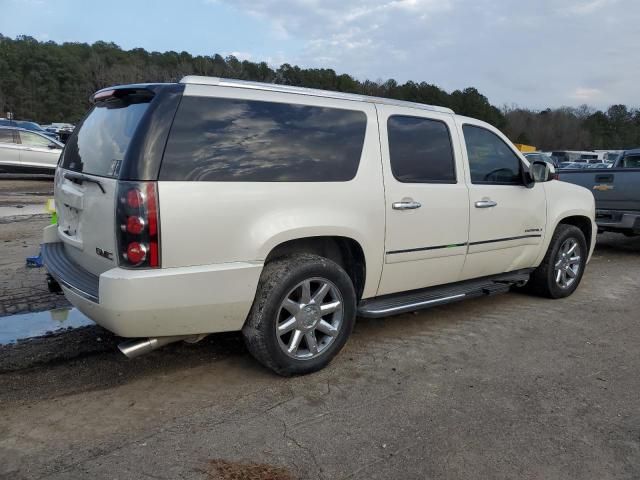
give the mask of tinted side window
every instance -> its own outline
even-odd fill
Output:
[[[12,144],[14,143],[13,134],[13,130],[3,129],[0,128],[0,143],[8,144]]]
[[[640,168],[640,156],[634,155],[630,156],[625,156],[623,159],[621,167],[624,168]]]
[[[456,183],[456,178],[453,152],[449,130],[444,122],[416,117],[394,115],[389,118],[387,123],[391,168],[394,176],[398,181],[408,183]]]
[[[520,172],[521,165],[519,157],[510,149],[502,139],[490,131],[483,128],[464,124],[463,129],[469,161],[472,183],[479,184],[497,184],[522,185],[522,180]]]
[[[347,181],[355,178],[363,148],[366,126],[366,116],[364,112],[321,107],[248,100],[185,96],[182,100],[171,130],[160,172],[160,180],[289,182],[314,182]]]
[[[47,148],[51,141],[41,136],[34,133],[24,132],[23,130],[19,132],[21,143],[26,146],[42,148]]]

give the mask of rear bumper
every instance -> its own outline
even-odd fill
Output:
[[[640,234],[640,212],[632,211],[602,210],[596,210],[596,222],[599,230],[636,233],[634,234]]]
[[[87,271],[79,266],[65,254],[64,244],[60,242],[53,243],[44,243],[41,250],[44,263],[48,271],[58,282],[61,286],[90,301],[95,303],[99,303],[99,277]]]
[[[61,285],[67,299],[82,312],[98,324],[122,337],[147,337],[183,335],[241,330],[251,307],[262,268],[262,263],[234,262],[222,264],[151,270],[131,270],[114,268],[90,279],[91,274],[83,270],[64,254],[63,243],[43,244],[44,263],[49,272]],[[97,295],[88,295],[91,281],[96,281]]]

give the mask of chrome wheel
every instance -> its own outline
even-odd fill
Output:
[[[580,247],[576,239],[572,238],[568,238],[561,245],[557,255],[554,270],[556,284],[561,288],[565,289],[570,287],[576,280],[580,271],[581,265],[581,252]]]
[[[318,357],[332,344],[338,335],[342,324],[344,309],[343,300],[340,292],[334,284],[328,280],[321,278],[311,278],[301,282],[288,293],[279,308],[276,325],[276,333],[280,347],[286,355],[295,359],[306,360]]]

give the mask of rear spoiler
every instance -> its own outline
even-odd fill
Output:
[[[155,95],[154,91],[148,88],[143,88],[136,86],[128,86],[126,87],[112,87],[99,90],[90,97],[90,102],[95,105],[105,102],[117,102],[124,99],[125,97],[132,101],[127,103],[140,103],[149,102]]]

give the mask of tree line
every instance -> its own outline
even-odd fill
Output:
[[[410,81],[401,84],[392,79],[384,81],[358,80],[347,74],[337,74],[333,69],[303,68],[285,63],[276,69],[263,62],[242,61],[233,56],[194,56],[186,52],[149,52],[141,48],[123,50],[117,44],[100,41],[92,44],[69,42],[59,44],[51,41],[40,42],[30,36],[20,36],[14,39],[0,34],[0,117],[10,110],[17,119],[33,120],[40,123],[61,122],[77,122],[88,108],[90,95],[101,88],[117,84],[156,82],[174,82],[186,75],[203,75],[266,82],[376,96],[449,107],[457,113],[481,119],[503,130],[515,142],[532,144],[544,149],[628,148],[640,144],[640,111],[619,104],[603,112],[584,107],[577,109],[563,108],[536,112],[519,108],[497,108],[475,88],[471,87],[449,93],[433,84]]]
[[[619,104],[611,106],[605,111],[596,110],[586,105],[576,108],[565,107],[535,111],[514,107],[505,107],[502,112],[506,120],[505,132],[514,142],[535,145],[541,150],[564,149],[582,150],[609,149],[628,149],[640,147],[640,109],[630,109],[625,105]]]

